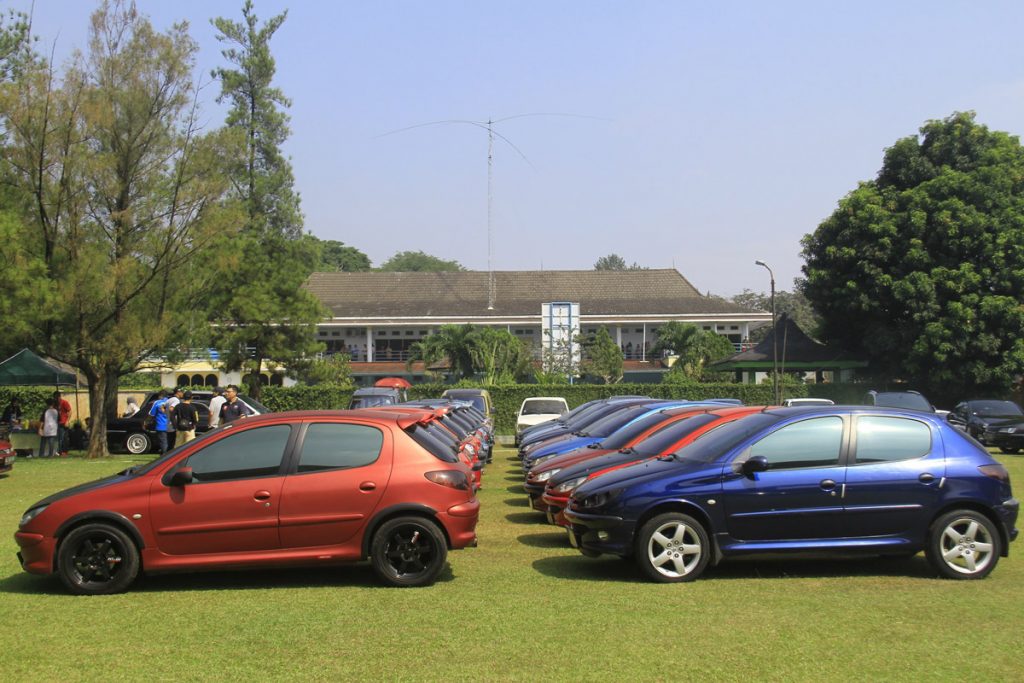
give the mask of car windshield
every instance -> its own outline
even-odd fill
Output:
[[[880,392],[875,395],[875,405],[881,407],[889,407],[931,412],[933,408],[924,397],[919,394],[904,392]]]
[[[652,409],[644,405],[637,405],[614,412],[595,422],[590,425],[582,431],[585,436],[604,438],[612,434],[635,419],[643,415]]]
[[[602,449],[617,450],[623,448],[637,437],[646,431],[671,418],[665,412],[659,411],[645,417],[638,419],[616,431],[601,442]]]
[[[721,418],[707,413],[698,413],[690,417],[674,422],[659,430],[634,446],[634,451],[641,455],[650,456],[662,455],[677,442],[698,429]]]
[[[566,410],[566,403],[556,400],[528,400],[523,405],[521,411],[521,415],[557,414],[560,414]]]
[[[1007,401],[984,400],[970,402],[970,410],[975,414],[982,417],[1001,416],[1020,416],[1024,414],[1019,406],[1013,402]]]
[[[743,418],[723,425],[710,431],[678,452],[677,456],[680,460],[703,462],[712,462],[737,446],[748,438],[764,429],[781,421],[786,418],[777,414],[767,413],[756,413]]]
[[[241,400],[261,414],[264,414],[272,412],[269,408],[252,398],[246,395],[238,395]]]
[[[371,395],[367,396],[353,396],[350,403],[349,408],[354,409],[386,405],[390,405],[394,403],[392,396],[379,395]]]

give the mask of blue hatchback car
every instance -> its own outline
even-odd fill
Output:
[[[764,553],[802,552],[908,556],[924,550],[931,565],[943,577],[975,580],[988,576],[1017,534],[1018,501],[1012,495],[1008,472],[982,446],[935,415],[906,410],[847,406],[824,407],[768,409],[716,429],[677,453],[606,474],[577,487],[565,513],[571,525],[570,539],[586,555],[610,554],[634,557],[646,575],[659,582],[690,581],[723,558]]]

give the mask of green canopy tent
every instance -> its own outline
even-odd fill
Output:
[[[28,386],[51,385],[55,386],[66,385],[77,385],[78,379],[76,373],[64,369],[43,359],[28,349],[24,349],[0,363],[0,386]]]

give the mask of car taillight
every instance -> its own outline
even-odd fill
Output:
[[[1002,464],[991,464],[989,465],[983,465],[978,467],[979,471],[986,476],[998,480],[1003,483],[1009,485],[1010,481],[1009,473]]]
[[[469,482],[466,476],[463,472],[456,470],[442,470],[440,471],[433,471],[425,473],[425,477],[433,483],[459,490],[470,490]]]

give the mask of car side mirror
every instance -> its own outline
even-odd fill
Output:
[[[947,417],[947,421],[951,424],[965,424],[964,420],[955,414],[951,412]]]
[[[744,476],[751,477],[756,473],[767,471],[770,466],[766,457],[758,455],[759,456],[753,456],[743,462],[741,470]]]
[[[174,471],[167,480],[167,486],[174,487],[184,486],[193,482],[193,472],[191,467],[183,467]]]

